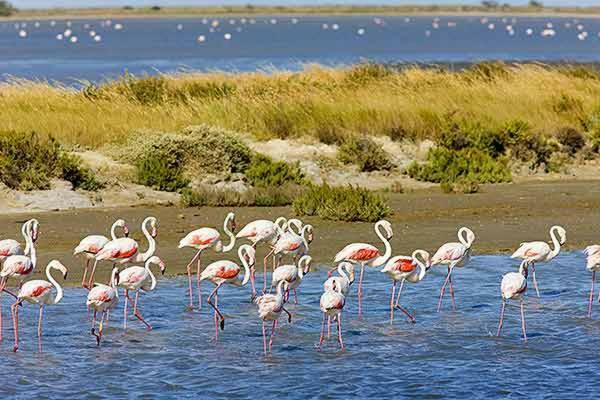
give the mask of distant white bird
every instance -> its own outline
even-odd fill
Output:
[[[341,316],[345,303],[345,297],[341,292],[334,282],[332,290],[326,290],[322,295],[320,301],[320,308],[323,313],[323,317],[320,338],[317,347],[320,348],[324,340],[325,334],[325,326],[326,318],[328,321],[328,327],[332,317],[337,321],[338,341],[342,350],[344,349],[344,346],[342,337]]]
[[[271,290],[278,285],[279,281],[285,281],[289,283],[288,290],[286,293],[286,302],[289,298],[289,290],[294,290],[295,304],[298,304],[297,293],[297,289],[300,285],[305,274],[309,273],[312,257],[307,255],[304,255],[298,260],[297,265],[283,265],[276,268],[272,275],[272,279]]]
[[[354,264],[347,262],[340,262],[337,267],[337,269],[339,276],[331,276],[331,271],[329,274],[330,276],[324,284],[324,291],[333,290],[334,286],[338,288],[343,295],[346,296],[349,290],[350,285],[355,281]]]
[[[292,322],[292,316],[284,307],[285,303],[284,292],[289,289],[289,284],[283,280],[278,283],[276,294],[265,294],[256,298],[254,301],[258,308],[258,312],[259,316],[262,320],[262,329],[264,352],[266,354],[272,350],[273,337],[277,328],[279,316],[280,316],[282,311],[288,315],[288,322]],[[272,324],[271,333],[267,351],[266,328],[266,321],[273,321]]]
[[[521,321],[523,336],[525,341],[527,341],[525,319],[524,314],[523,295],[526,291],[527,287],[528,263],[525,259],[521,264],[518,272],[511,272],[504,275],[501,283],[502,305],[499,324],[497,334],[497,336],[500,336],[503,323],[505,308],[508,300],[520,300]]]
[[[521,243],[519,248],[511,255],[511,258],[520,258],[527,261],[529,267],[531,266],[534,285],[537,296],[540,297],[535,272],[535,263],[541,263],[548,262],[555,258],[560,253],[561,245],[564,245],[566,241],[566,230],[560,226],[556,225],[551,227],[550,234],[554,248],[551,249],[548,243],[540,241],[528,242]]]
[[[119,300],[117,286],[119,282],[119,276],[118,267],[115,266],[111,272],[110,286],[98,283],[92,288],[88,294],[86,303],[88,308],[94,310],[91,332],[95,337],[99,347],[102,337],[104,320],[108,311],[116,307]],[[101,312],[101,318],[97,334],[95,329],[97,312]]]

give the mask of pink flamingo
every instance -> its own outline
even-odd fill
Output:
[[[526,291],[527,287],[528,263],[525,259],[521,264],[518,272],[511,272],[504,275],[501,282],[502,304],[498,329],[497,336],[500,336],[503,323],[505,308],[508,300],[520,300],[521,322],[523,335],[525,342],[527,340],[523,300],[523,295]]]
[[[393,280],[392,292],[390,302],[390,324],[393,324],[394,316],[394,310],[398,309],[406,315],[412,323],[416,322],[415,317],[399,304],[402,290],[405,282],[417,283],[424,279],[426,273],[430,266],[430,257],[429,253],[423,250],[415,250],[411,257],[403,256],[398,256],[390,258],[381,272],[386,274]],[[398,282],[400,282],[400,287],[395,302],[394,302],[396,287]]]
[[[287,227],[287,220],[283,217],[278,217],[275,222],[268,220],[256,220],[247,224],[235,237],[239,239],[246,239],[252,242],[252,247],[256,249],[258,244],[263,243],[273,246],[277,240],[285,231]],[[263,261],[264,272],[263,293],[266,291],[267,277],[267,263],[268,259],[273,253],[273,248],[265,257]],[[251,277],[252,293],[252,298],[256,298],[255,279],[253,272]]]
[[[152,329],[151,325],[145,321],[140,312],[138,306],[139,293],[140,289],[146,292],[154,290],[156,286],[157,282],[156,278],[150,268],[150,264],[158,265],[162,274],[164,274],[166,268],[164,263],[158,256],[151,256],[145,263],[144,267],[138,266],[131,266],[119,272],[119,285],[125,289],[124,322],[124,329],[127,329],[127,310],[128,300],[130,300],[129,291],[134,291],[136,295],[135,296],[134,306],[133,310],[134,316],[144,324],[145,324],[148,330]]]
[[[511,255],[511,258],[519,258],[527,261],[527,262],[531,267],[534,285],[536,291],[537,297],[540,297],[535,270],[535,263],[540,262],[549,262],[559,254],[561,249],[561,245],[564,245],[566,241],[566,230],[560,226],[556,225],[551,227],[550,234],[554,248],[551,249],[548,243],[540,241],[521,243],[519,248]]]
[[[358,294],[358,302],[359,316],[362,312],[362,290],[364,271],[365,265],[376,267],[384,264],[391,257],[391,246],[389,241],[393,235],[391,224],[385,220],[380,220],[375,224],[374,229],[376,233],[384,244],[385,248],[385,252],[382,256],[379,250],[373,245],[362,243],[357,243],[349,244],[336,254],[334,261],[336,264],[342,261],[346,261],[360,265],[361,271],[359,279]]]
[[[251,274],[250,269],[255,263],[255,251],[253,247],[249,245],[241,245],[238,250],[238,256],[244,268],[244,274],[243,281],[240,281],[239,276],[241,269],[239,265],[232,261],[224,260],[214,262],[207,266],[201,274],[201,281],[207,280],[214,284],[215,288],[208,297],[207,302],[214,310],[215,334],[215,340],[218,340],[218,322],[220,319],[220,327],[222,331],[225,326],[225,319],[218,307],[218,291],[223,284],[230,284],[236,286],[245,286],[249,281]],[[213,296],[215,300],[213,304]]]
[[[279,281],[285,281],[289,283],[288,288],[294,291],[295,304],[298,304],[297,293],[297,289],[300,285],[305,274],[309,273],[312,260],[312,256],[304,255],[298,260],[297,265],[284,265],[276,268],[272,275],[272,279],[271,290],[278,285]],[[286,291],[286,302],[289,297],[289,291]]]
[[[350,287],[355,279],[354,269],[354,265],[348,262],[342,262],[338,264],[337,269],[339,276],[332,276],[331,270],[329,273],[329,278],[325,282],[323,286],[325,291],[334,290],[334,284],[345,297],[348,292]]]
[[[278,238],[273,247],[273,256],[278,259],[275,265],[279,266],[281,260],[284,255],[291,255],[295,263],[298,256],[301,256],[307,254],[309,250],[309,245],[312,241],[314,236],[312,225],[304,225],[301,230],[300,236],[291,229],[289,229]]]
[[[201,284],[200,278],[201,274],[201,266],[200,257],[202,252],[209,248],[213,248],[217,252],[229,252],[234,248],[236,239],[233,233],[236,229],[235,214],[231,211],[226,217],[223,224],[223,230],[229,238],[229,245],[223,246],[220,233],[216,229],[204,227],[193,231],[187,234],[184,238],[180,240],[178,248],[191,247],[197,250],[196,254],[191,260],[187,266],[187,270],[189,287],[189,310],[193,310],[192,277],[191,266],[197,258],[197,278],[198,308],[202,309]],[[231,230],[228,228],[231,223]]]
[[[441,306],[446,287],[449,286],[452,301],[453,309],[456,309],[453,285],[451,275],[455,267],[464,267],[469,261],[471,256],[472,246],[475,239],[475,235],[473,231],[466,227],[461,227],[458,232],[458,236],[459,242],[452,242],[442,245],[433,256],[431,262],[431,266],[442,264],[448,265],[448,273],[440,292],[437,311],[441,311]]]
[[[600,245],[593,245],[586,247],[584,252],[587,256],[587,262],[586,267],[588,271],[592,272],[592,280],[590,294],[589,299],[588,314],[588,318],[591,318],[592,314],[592,306],[594,293],[595,277],[596,272],[600,270]],[[600,302],[600,292],[598,299]]]
[[[17,295],[14,293],[6,289],[8,279],[12,278],[19,281],[19,288],[23,281],[33,273],[37,263],[37,259],[34,238],[37,234],[37,232],[34,228],[34,224],[31,219],[25,226],[25,230],[26,250],[29,254],[29,256],[23,255],[12,255],[5,258],[0,274],[0,293],[5,292],[17,299]],[[1,303],[0,304],[0,340],[2,340],[3,322]]]
[[[142,224],[142,230],[148,242],[148,247],[147,251],[143,253],[139,253],[139,246],[136,241],[128,237],[120,238],[110,241],[96,254],[94,263],[88,284],[88,287],[92,287],[96,268],[98,262],[104,260],[111,261],[114,265],[119,264],[123,265],[135,262],[144,262],[149,258],[154,255],[156,248],[156,243],[154,238],[157,236],[157,219],[154,217],[147,217]],[[150,224],[152,230],[150,234],[148,230],[147,224]]]
[[[73,256],[83,254],[86,259],[86,263],[82,280],[82,287],[90,289],[86,280],[89,267],[90,261],[95,259],[97,253],[110,241],[105,235],[89,235],[82,239],[78,245],[74,250]],[[118,239],[116,235],[116,230],[118,227],[123,228],[124,236],[128,238],[129,232],[128,227],[123,219],[118,219],[113,224],[110,231],[112,240],[114,241]]]
[[[15,341],[13,351],[16,352],[19,347],[19,335],[18,330],[19,312],[19,308],[24,301],[33,304],[39,304],[38,334],[39,346],[41,352],[42,324],[44,305],[50,305],[59,303],[63,297],[63,289],[51,275],[51,270],[55,269],[59,271],[63,274],[63,278],[67,279],[67,268],[57,260],[53,260],[46,266],[46,274],[48,281],[44,280],[32,280],[23,284],[18,293],[16,302],[12,305],[12,309],[14,333],[14,339]],[[51,292],[53,287],[56,289],[56,293]]]
[[[89,291],[86,303],[88,308],[94,309],[91,332],[95,337],[99,347],[103,332],[103,323],[108,311],[116,307],[119,300],[117,286],[119,282],[119,271],[117,266],[114,266],[111,274],[110,285],[111,286],[98,283]],[[101,312],[101,318],[97,334],[96,332],[96,322],[97,312]]]
[[[26,247],[24,252],[19,242],[13,239],[5,239],[0,241],[0,264],[8,257],[14,255],[29,255],[29,249],[30,248]],[[27,230],[29,225],[31,225],[33,236],[33,241],[36,242],[38,235],[38,228],[39,224],[38,220],[34,219],[30,219],[23,224],[21,230],[22,235],[25,239],[27,245]]]
[[[320,339],[317,348],[320,349],[324,340],[325,334],[325,320],[331,321],[332,317],[336,319],[337,325],[338,337],[338,341],[342,350],[344,349],[344,346],[342,337],[341,314],[345,304],[345,296],[340,292],[340,288],[338,288],[334,281],[332,290],[326,290],[322,295],[320,301],[320,308],[323,313],[323,316]]]
[[[265,355],[272,350],[273,339],[278,325],[278,320],[283,310],[288,316],[288,322],[291,323],[292,319],[291,313],[284,308],[285,302],[284,292],[289,291],[289,283],[284,280],[278,282],[276,294],[264,294],[253,300],[258,307],[258,312],[259,316],[262,320],[262,324],[263,346]],[[266,321],[272,321],[271,332],[267,351]]]

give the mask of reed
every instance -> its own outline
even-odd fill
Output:
[[[514,120],[526,124],[535,136],[553,136],[567,125],[590,135],[600,131],[600,73],[591,67],[554,67],[534,64],[522,65],[486,64],[455,72],[441,69],[426,69],[418,67],[396,68],[366,65],[335,69],[308,64],[301,72],[276,71],[234,74],[220,72],[183,74],[136,78],[129,76],[97,86],[91,84],[80,90],[46,82],[14,80],[0,84],[0,131],[37,132],[42,135],[54,137],[63,144],[94,148],[121,143],[140,130],[159,132],[178,131],[187,126],[203,123],[252,135],[257,139],[304,137],[327,143],[344,143],[347,138],[368,135],[388,135],[396,140],[436,139],[452,120],[468,120],[494,131]]]

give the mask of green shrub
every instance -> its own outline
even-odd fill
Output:
[[[233,173],[244,172],[249,166],[252,156],[252,150],[238,138],[239,134],[233,132],[203,124],[186,128],[177,133],[152,132],[148,131],[133,135],[126,144],[115,149],[116,158],[135,164],[140,160],[155,152],[166,154],[174,153],[180,157],[180,164],[185,173],[196,176],[201,174],[222,173]]]
[[[82,166],[82,162],[80,157],[63,152],[58,160],[60,173],[59,177],[71,183],[75,189],[80,189],[90,191],[96,191],[103,188],[104,184],[98,181],[94,173],[89,168]]]
[[[344,221],[357,221],[374,222],[389,215],[393,212],[383,197],[364,188],[351,186],[345,187],[332,187],[325,184],[320,186],[313,185],[305,192],[294,200],[293,205],[295,213],[299,216],[318,216],[324,219]]]
[[[288,183],[299,184],[304,184],[304,176],[299,167],[299,163],[291,164],[281,161],[275,161],[267,156],[256,153],[253,157],[251,162],[245,172],[246,177],[251,185],[257,187],[266,187],[283,185]]]
[[[558,141],[562,146],[566,153],[570,155],[575,155],[579,151],[585,146],[585,138],[583,134],[576,129],[571,127],[562,127],[558,132],[556,136]]]
[[[74,187],[86,190],[98,190],[102,186],[96,179],[92,171],[82,166],[80,157],[70,155],[52,138],[45,140],[40,139],[36,133],[0,132],[0,182],[13,189],[24,190],[37,190],[49,189],[51,178],[60,178],[70,181]]]
[[[174,192],[184,188],[189,184],[189,180],[184,177],[182,161],[183,157],[177,152],[168,152],[163,150],[146,154],[136,162],[137,180],[140,184],[154,188],[158,190]]]
[[[0,16],[2,17],[6,17],[11,15],[17,10],[7,1],[2,0],[1,2],[0,0]]]
[[[414,162],[408,167],[408,172],[411,177],[418,180],[438,183],[447,182],[453,183],[461,179],[466,178],[481,183],[489,183],[510,182],[512,178],[505,159],[495,159],[488,154],[478,149],[472,148],[464,149],[456,151],[441,147],[430,149],[425,163],[421,164]]]
[[[388,155],[382,147],[366,136],[362,137],[353,137],[347,139],[337,150],[337,157],[343,164],[355,164],[359,166],[360,171],[367,172],[385,170],[390,170],[393,166]]]
[[[479,183],[476,180],[468,178],[462,178],[454,182],[442,182],[440,185],[441,190],[445,193],[456,193],[471,194],[478,193],[480,189]]]

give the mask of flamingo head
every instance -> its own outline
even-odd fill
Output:
[[[245,260],[250,268],[254,267],[256,263],[256,254],[255,250],[252,246],[248,245],[243,245],[240,249],[243,254],[243,256]]]
[[[161,275],[164,275],[166,270],[166,266],[164,262],[160,258],[158,264],[160,269]]]
[[[156,238],[156,237],[158,233],[158,223],[156,219],[153,219],[151,223],[151,234],[152,238]]]
[[[129,229],[126,223],[123,219],[118,219],[115,223],[115,224],[117,227],[121,227],[123,230],[124,236],[127,237],[129,236]]]
[[[558,235],[560,245],[564,245],[565,244],[567,239],[566,235],[566,231],[563,227],[559,226],[556,226],[552,228],[556,231]]]
[[[232,212],[230,212],[227,216],[230,222],[230,229],[232,233],[235,233],[237,226],[235,218],[235,214]]]
[[[381,224],[385,231],[387,240],[389,240],[393,237],[393,233],[392,226],[390,222],[386,220],[381,220]]]
[[[36,242],[39,236],[39,221],[36,219],[31,219],[31,238],[33,242]]]
[[[307,234],[307,241],[308,243],[312,243],[314,236],[313,226],[311,225],[305,225],[304,229],[306,230]]]

